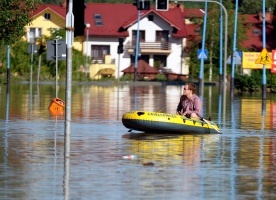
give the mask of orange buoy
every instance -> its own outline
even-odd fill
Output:
[[[63,115],[64,111],[65,103],[62,99],[57,98],[53,98],[51,103],[48,108],[51,114],[54,115]]]

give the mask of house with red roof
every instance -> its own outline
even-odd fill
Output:
[[[121,77],[122,71],[135,62],[135,52],[137,31],[139,28],[139,59],[143,60],[151,66],[158,70],[164,70],[179,74],[188,74],[188,65],[182,57],[182,52],[186,45],[186,41],[187,33],[185,27],[185,23],[182,17],[182,12],[179,6],[172,7],[167,11],[156,11],[154,7],[150,8],[150,10],[141,10],[139,17],[137,7],[131,4],[97,3],[87,3],[85,11],[85,20],[90,25],[84,34],[88,35],[88,40],[83,43],[88,46],[86,54],[91,58],[92,63],[104,63],[104,56],[109,53],[117,68]],[[120,37],[123,41],[123,53],[118,55],[117,50]],[[119,73],[115,70],[115,74]]]
[[[184,9],[184,7],[177,4],[172,4],[168,11],[156,11],[154,6],[148,10],[141,10],[139,17],[137,7],[131,4],[101,3],[87,3],[85,11],[85,21],[88,26],[85,30],[84,35],[74,39],[73,47],[83,52],[89,59],[89,69],[91,79],[97,79],[103,76],[112,76],[119,77],[123,75],[123,70],[131,66],[135,61],[135,52],[137,31],[139,28],[139,56],[138,60],[143,60],[151,67],[163,72],[168,72],[176,74],[189,74],[188,60],[189,55],[188,51],[191,41],[200,40],[201,36],[201,31],[200,26],[192,23],[190,19],[197,18],[203,18],[203,13],[198,9]],[[43,4],[32,14],[33,22],[25,27],[27,32],[26,39],[29,41],[42,35],[50,35],[49,29],[64,29],[66,21],[66,0],[61,5]],[[260,23],[262,23],[259,15],[245,15],[245,25],[248,26],[247,33],[249,39],[243,41],[242,46],[253,51],[260,51],[262,48],[262,35]],[[275,38],[272,33],[271,19],[267,26],[267,41],[268,49],[275,48]],[[119,41],[123,41],[123,52],[118,55],[118,49]],[[107,70],[102,70],[105,68],[110,68]]]
[[[97,70],[106,71],[101,69],[105,67],[105,61],[106,55],[108,55],[109,65],[113,63],[115,67],[114,73],[111,76],[120,76],[124,73],[122,71],[131,65],[135,60],[134,52],[136,45],[137,30],[139,29],[139,60],[142,59],[152,67],[158,70],[168,71],[179,74],[188,74],[188,67],[187,63],[182,57],[182,52],[186,45],[186,40],[187,34],[181,8],[177,5],[173,6],[167,11],[156,11],[154,7],[151,7],[150,10],[141,10],[139,17],[137,7],[131,4],[101,3],[86,3],[85,14],[85,21],[88,25],[83,36],[74,41],[73,47],[81,51],[89,57],[89,61],[90,69],[94,68],[91,72],[90,77],[93,78],[97,73],[97,79],[100,76],[95,67],[102,67]],[[31,24],[26,26],[27,34],[27,40],[29,41],[42,35],[50,35],[49,28],[54,29],[65,28],[66,16],[66,1],[61,5],[42,4],[32,15],[34,20]],[[119,40],[123,40],[123,53],[118,55],[118,48]]]
[[[136,72],[137,70],[138,79],[147,80],[153,80],[155,76],[155,75],[159,74],[159,70],[155,69],[157,68],[152,67],[145,61],[141,59],[138,62]],[[135,69],[135,65],[133,62],[130,66],[123,70],[121,71],[125,74],[123,75],[128,75],[133,76]]]
[[[261,52],[263,48],[263,39],[262,28],[263,22],[262,13],[258,13],[260,14],[245,14],[241,16],[243,18],[244,22],[244,26],[246,26],[246,38],[241,44],[242,46],[250,51],[257,52]],[[267,11],[265,16],[266,22],[266,48],[270,53],[272,49],[276,49],[276,37],[273,33],[273,27],[272,23],[273,17],[271,11]]]
[[[25,38],[28,42],[32,42],[37,38],[41,37],[43,35],[50,36],[51,32],[50,33],[50,29],[58,29],[65,28],[66,18],[66,5],[61,6],[63,5],[46,4],[42,4],[32,13],[31,14],[32,20],[33,18],[32,23],[29,24],[25,26],[25,29],[27,34]]]

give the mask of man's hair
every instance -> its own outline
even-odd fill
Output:
[[[188,89],[190,89],[194,95],[195,91],[196,93],[196,88],[195,84],[191,83],[187,83],[186,85],[188,85]]]

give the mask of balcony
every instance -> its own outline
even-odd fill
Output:
[[[160,42],[141,42],[139,43],[140,53],[143,54],[147,54],[164,55],[169,55],[171,52],[171,43],[169,42],[162,42],[158,41]],[[133,54],[135,47],[135,42],[129,42],[124,46],[124,50],[128,52],[129,54]]]

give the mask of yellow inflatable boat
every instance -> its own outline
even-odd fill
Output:
[[[122,122],[125,127],[131,130],[135,130],[140,131],[154,133],[160,132],[169,133],[198,133],[202,134],[209,133],[221,133],[217,124],[214,123],[214,122],[203,119],[198,119],[188,118],[184,116],[173,114],[154,112],[134,110],[126,113],[122,117]]]

